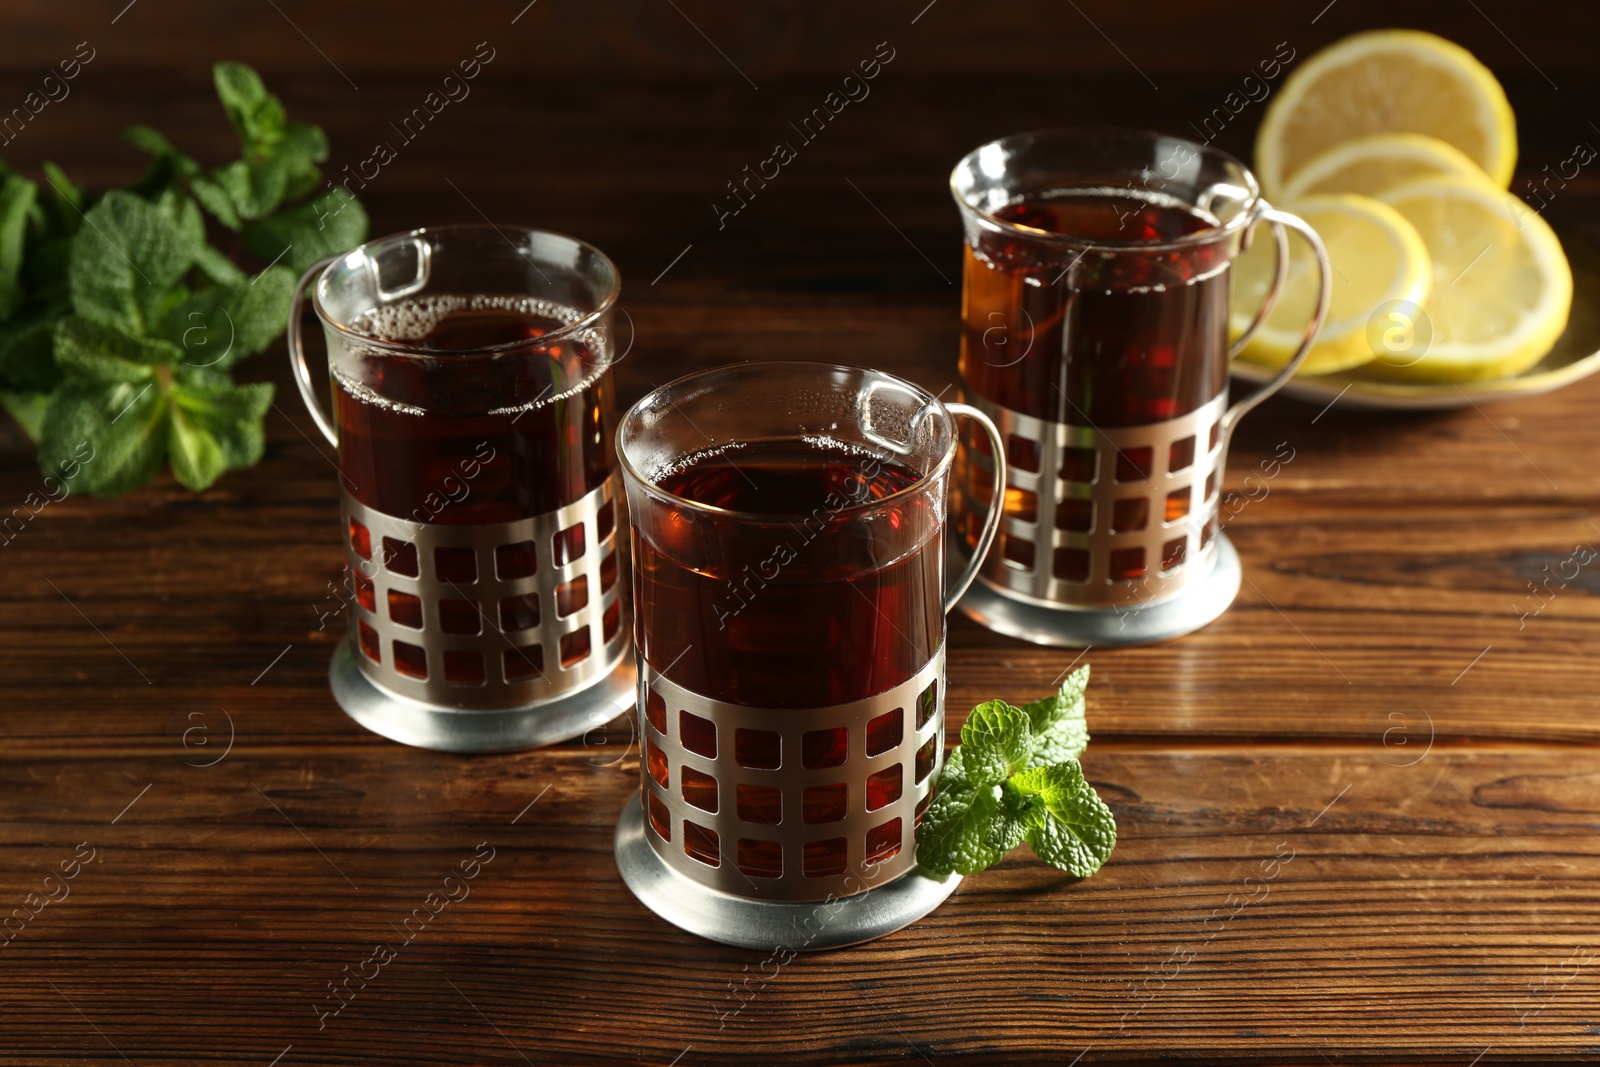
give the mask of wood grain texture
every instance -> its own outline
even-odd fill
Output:
[[[1600,771],[1600,577],[1588,566],[1538,610],[1527,588],[1600,534],[1600,381],[1476,410],[1394,417],[1274,400],[1246,420],[1230,454],[1228,524],[1249,579],[1231,612],[1203,632],[1158,648],[1092,652],[1090,775],[1117,813],[1121,841],[1101,874],[1075,884],[1020,850],[910,929],[869,945],[788,962],[700,942],[653,918],[622,887],[610,855],[611,825],[637,784],[637,752],[626,721],[545,752],[463,759],[402,748],[368,734],[340,714],[326,688],[326,664],[343,625],[329,588],[340,567],[331,453],[301,409],[277,347],[244,370],[278,385],[265,462],[196,498],[166,479],[121,500],[52,503],[0,550],[0,1064],[946,1064],[1197,1061],[1223,1063],[1531,1063],[1600,1055]],[[940,1],[743,5],[726,0],[426,4],[16,0],[0,33],[0,106],[19,99],[81,39],[98,49],[66,100],[50,106],[0,153],[27,173],[49,158],[89,185],[129,180],[142,161],[113,138],[124,124],[149,121],[206,160],[231,150],[206,70],[225,55],[256,64],[296,116],[327,127],[337,170],[360,160],[479,40],[497,49],[483,76],[363,191],[377,232],[486,216],[581,234],[617,259],[636,340],[617,372],[624,400],[689,370],[741,359],[813,358],[870,363],[939,389],[954,381],[959,227],[944,184],[952,161],[983,138],[1076,120],[1186,129],[1283,40],[1301,55],[1361,27],[1418,24],[1468,44],[1501,75],[1519,115],[1523,178],[1600,138],[1592,128],[1594,9],[1534,14],[1508,3],[1246,3],[1221,14],[1195,5]],[[1014,643],[957,618],[950,626],[950,706],[1044,693],[1077,655]],[[719,228],[713,202],[883,40],[897,50],[881,77],[745,209]],[[13,507],[40,485],[26,441],[0,420],[0,506]],[[1549,207],[1557,224],[1600,236],[1600,181],[1586,168]],[[403,924],[481,844],[494,850],[470,890],[409,937]],[[335,1016],[327,986],[362,968],[380,941],[396,954]],[[1247,153],[1260,108],[1253,105],[1218,140]],[[1259,473],[1282,442],[1295,454],[1274,478]]]

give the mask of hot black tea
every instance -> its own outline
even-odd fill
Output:
[[[334,391],[341,471],[351,494],[371,508],[420,523],[475,524],[516,521],[573,503],[600,486],[614,466],[614,405],[609,374],[580,332],[540,346],[537,341],[583,318],[579,311],[533,298],[434,296],[391,304],[369,311],[351,325],[356,332],[430,353],[425,359],[390,355],[361,362],[365,382],[336,369]]]
[[[1107,428],[1152,424],[1187,414],[1217,396],[1225,385],[1230,250],[1216,242],[1168,247],[1166,243],[1216,228],[1217,221],[1172,200],[1121,195],[1106,189],[1063,188],[1020,199],[994,212],[995,217],[1025,229],[1023,233],[980,231],[976,244],[965,248],[963,325],[960,368],[967,385],[982,397],[1011,410],[1050,421]],[[1118,242],[1115,255],[1095,251],[1095,241]],[[1050,240],[1047,234],[1074,238],[1070,244]],[[1126,245],[1149,242],[1148,253]]]
[[[688,455],[655,481],[660,488],[686,501],[723,510],[716,512],[671,503],[665,520],[651,525],[658,542],[634,530],[637,641],[649,662],[674,682],[711,699],[757,707],[825,707],[861,699],[905,682],[930,661],[943,640],[941,514],[930,509],[932,494],[908,491],[923,481],[918,471],[889,457],[825,440],[776,440],[711,449]],[[858,516],[862,507],[877,502],[882,513],[866,523]]]

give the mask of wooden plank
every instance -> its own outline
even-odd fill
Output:
[[[1234,609],[1209,629],[1173,645],[1089,654],[1097,673],[1095,724],[1102,736],[1174,734],[1207,737],[1363,737],[1383,734],[1397,719],[1426,722],[1442,737],[1587,739],[1600,727],[1589,712],[1600,689],[1600,668],[1590,654],[1600,623],[1594,564],[1573,550],[1596,542],[1595,514],[1572,495],[1488,476],[1468,456],[1518,453],[1471,411],[1431,418],[1461,427],[1415,478],[1414,494],[1386,463],[1366,463],[1362,477],[1338,444],[1362,435],[1362,424],[1319,423],[1272,479],[1273,433],[1242,438],[1227,481],[1226,528],[1243,555],[1248,580]],[[156,488],[112,502],[71,496],[46,508],[2,550],[13,578],[0,593],[0,675],[12,680],[12,711],[0,724],[14,742],[59,743],[65,714],[88,744],[125,743],[197,709],[227,708],[267,735],[360,744],[366,737],[339,715],[325,689],[324,666],[344,622],[334,588],[340,574],[334,469],[306,416],[293,416],[305,438],[283,423],[296,398],[282,372],[269,457],[259,469],[229,475],[200,502],[165,479]],[[958,617],[952,624],[951,703],[956,710],[995,696],[1023,699],[1048,690],[1076,653],[1036,648],[989,633]],[[1553,438],[1582,434],[1600,389],[1596,381],[1542,399],[1522,450],[1552,468]],[[22,458],[0,473],[0,493],[20,503],[37,485],[37,472]],[[632,355],[620,365],[635,396],[648,363]],[[1305,408],[1271,404],[1257,417],[1282,420]],[[1408,448],[1419,431],[1402,422],[1392,430]]]
[[[1155,649],[1092,650],[1090,776],[1118,812],[1122,841],[1103,873],[1075,884],[1020,851],[911,929],[867,946],[778,963],[690,938],[644,911],[615,876],[609,831],[639,774],[627,721],[546,752],[465,759],[406,749],[368,734],[339,713],[326,687],[340,561],[331,452],[300,408],[277,348],[240,370],[278,385],[265,462],[196,498],[166,479],[121,500],[53,502],[0,551],[0,1063],[782,1063],[1361,1062],[1524,1063],[1595,1054],[1597,855],[1597,572],[1569,561],[1600,532],[1599,381],[1475,410],[1400,416],[1274,399],[1245,421],[1232,447],[1225,512],[1249,579],[1232,611],[1203,632]],[[480,39],[497,50],[485,73],[362,191],[377,233],[484,216],[578,233],[616,258],[636,339],[617,376],[624,401],[686,371],[744,359],[825,359],[874,365],[940,390],[954,380],[960,228],[944,184],[954,159],[992,135],[1083,119],[1184,132],[1286,40],[1300,58],[1343,33],[1396,19],[1379,0],[1209,9],[1099,3],[787,5],[760,13],[720,0],[625,4],[599,17],[582,5],[219,5],[177,0],[84,13],[42,0],[16,0],[0,43],[0,99],[14,106],[85,37],[97,58],[3,150],[27,174],[51,158],[90,187],[131,180],[145,162],[116,132],[148,121],[210,164],[235,151],[205,67],[224,55],[255,63],[295,116],[327,127],[331,175],[358,164]],[[1514,24],[1509,8],[1436,4],[1401,20],[1458,39],[1491,63],[1518,110],[1522,186],[1597,136],[1573,101],[1593,97],[1594,9]],[[949,630],[951,727],[980,699],[1042,695],[1078,655],[1011,642],[958,618]],[[898,50],[872,86],[725,226],[712,204],[882,39]],[[0,517],[42,487],[26,440],[0,418]],[[470,887],[411,939],[398,927],[484,841],[496,850]],[[1586,166],[1546,212],[1561,226],[1600,235],[1600,183]],[[404,944],[336,1016],[326,985],[362,968],[379,939]],[[94,851],[59,901],[38,908],[36,894],[82,842]],[[1218,145],[1248,155],[1259,101],[1222,129]]]
[[[1597,982],[1591,920],[1600,890],[1595,774],[1560,751],[1469,752],[1441,746],[1408,767],[1380,744],[1092,751],[1085,766],[1118,815],[1121,839],[1113,861],[1095,879],[1075,884],[1022,852],[966,884],[929,920],[869,946],[776,963],[687,937],[643,911],[614,876],[608,828],[635,788],[636,758],[570,750],[464,760],[391,747],[369,752],[254,750],[246,740],[214,767],[184,767],[181,754],[0,761],[0,879],[18,899],[85,840],[95,858],[7,947],[7,981],[22,1002],[9,1014],[27,1034],[0,1061],[42,1063],[104,1053],[104,1043],[50,986],[52,982],[132,1061],[203,1062],[229,1055],[265,1059],[292,1042],[297,1062],[372,1060],[518,1062],[508,1040],[532,1059],[665,1062],[692,1045],[694,1063],[747,1062],[750,1054],[808,1063],[901,1061],[917,1052],[937,1061],[1027,1062],[1043,1055],[1150,1056],[1178,1044],[1191,1054],[1280,1058],[1301,1052],[1459,1056],[1586,1050]],[[486,841],[488,850],[469,891],[401,945],[397,925]],[[360,966],[378,941],[397,944],[397,957],[319,1031],[316,1004],[332,1009],[325,984]]]

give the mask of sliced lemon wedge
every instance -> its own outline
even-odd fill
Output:
[[[1437,138],[1415,133],[1399,132],[1372,135],[1336,145],[1312,159],[1285,182],[1282,196],[1287,201],[1318,194],[1351,193],[1371,197],[1403,182],[1424,177],[1446,175],[1489,181],[1480,167],[1462,151]]]
[[[1503,90],[1490,71],[1464,48],[1432,34],[1407,30],[1381,30],[1356,34],[1320,51],[1291,73],[1267,108],[1256,142],[1256,160],[1261,181],[1269,196],[1276,195],[1317,156],[1344,142],[1378,133],[1409,132],[1430,135],[1455,147],[1472,160],[1502,189],[1509,185],[1516,158],[1515,120]]]
[[[1327,319],[1299,374],[1312,375],[1344,370],[1370,362],[1384,350],[1369,343],[1369,323],[1376,309],[1399,304],[1418,305],[1426,298],[1433,273],[1425,243],[1414,227],[1394,208],[1367,197],[1341,194],[1313,196],[1287,205],[1317,231],[1326,246],[1333,269],[1331,299]],[[1288,278],[1271,313],[1240,355],[1243,359],[1273,367],[1285,366],[1299,346],[1307,322],[1315,309],[1318,287],[1316,259],[1306,243],[1291,234]],[[1233,336],[1240,336],[1252,321],[1274,278],[1275,247],[1266,223],[1260,223],[1249,248],[1235,260],[1229,325]]]
[[[1573,294],[1572,272],[1558,239],[1547,223],[1517,196],[1477,181],[1455,177],[1423,178],[1391,188],[1378,198],[1404,216],[1422,237],[1432,261],[1433,288],[1421,303],[1426,318],[1416,326],[1431,334],[1410,353],[1385,354],[1366,369],[1384,376],[1439,381],[1466,381],[1513,376],[1536,364],[1550,349],[1567,325]]]

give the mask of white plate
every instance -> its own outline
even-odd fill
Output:
[[[1556,228],[1573,270],[1574,296],[1568,326],[1549,353],[1536,365],[1514,377],[1465,383],[1407,383],[1361,375],[1360,368],[1343,373],[1293,378],[1280,390],[1282,395],[1323,405],[1338,399],[1341,407],[1366,409],[1429,410],[1463,407],[1469,404],[1549,392],[1600,371],[1600,249],[1587,237],[1560,227]],[[1230,368],[1232,376],[1243,381],[1261,384],[1273,377],[1275,370],[1235,359]]]

